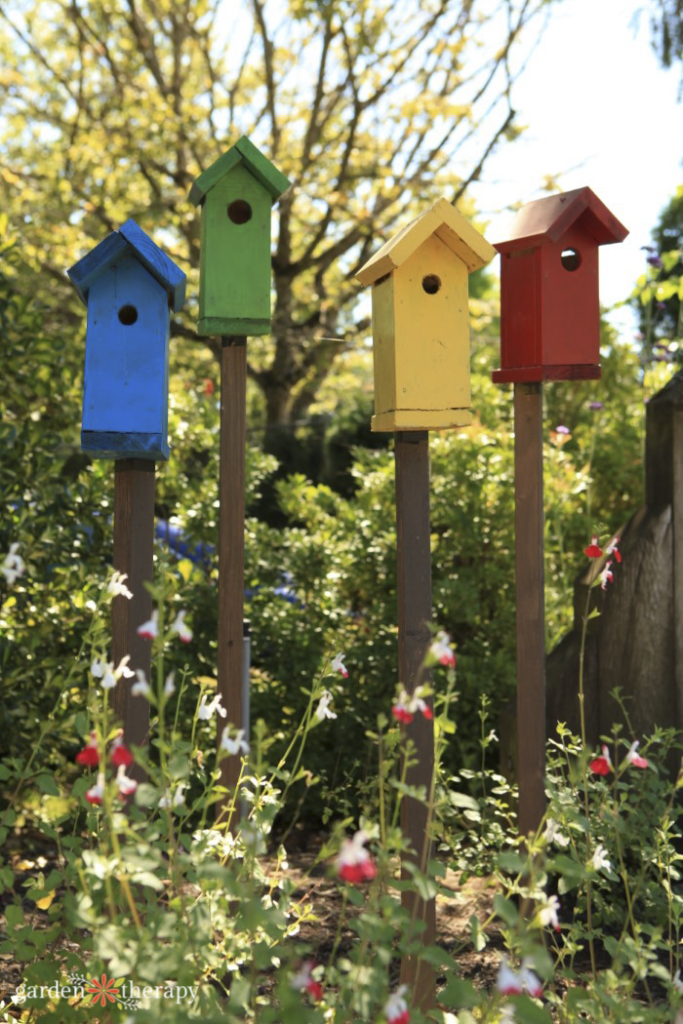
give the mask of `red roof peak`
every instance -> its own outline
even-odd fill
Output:
[[[508,252],[558,242],[566,231],[576,224],[585,230],[600,245],[621,242],[629,232],[607,208],[589,187],[585,187],[548,196],[528,203],[519,210],[507,239],[494,245],[499,252]]]

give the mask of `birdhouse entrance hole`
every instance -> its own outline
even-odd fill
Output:
[[[574,271],[578,269],[581,264],[581,255],[574,249],[564,249],[561,254],[561,262],[564,269],[568,271]]]
[[[438,292],[441,286],[441,280],[436,274],[430,274],[423,277],[422,284],[423,290],[428,294],[432,295]]]
[[[235,200],[228,205],[227,212],[229,219],[234,223],[239,225],[247,223],[252,218],[252,209],[250,204],[244,200]]]
[[[135,306],[128,304],[121,307],[118,312],[118,318],[121,323],[126,326],[134,325],[138,318],[138,313]]]

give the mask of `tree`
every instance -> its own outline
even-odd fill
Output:
[[[652,0],[654,8],[651,12],[651,27],[653,47],[662,65],[667,68],[672,66],[674,62],[683,60],[683,0]]]
[[[82,322],[63,270],[130,215],[167,247],[172,257],[191,273],[199,264],[198,216],[186,197],[194,177],[242,134],[248,134],[294,183],[277,205],[277,240],[273,256],[274,300],[272,336],[251,346],[249,374],[263,392],[268,429],[287,428],[305,416],[332,364],[369,321],[357,314],[355,271],[416,204],[440,191],[460,201],[498,143],[517,134],[511,90],[519,65],[514,55],[528,37],[530,23],[552,0],[397,0],[245,0],[234,7],[219,0],[28,0],[0,7],[6,30],[0,40],[0,174],[11,228],[21,233],[23,255],[41,279],[18,282],[52,307],[52,323],[69,331]],[[197,338],[192,323],[193,303],[173,324],[173,335],[217,350],[218,341]],[[196,278],[190,281],[189,296],[196,294]]]

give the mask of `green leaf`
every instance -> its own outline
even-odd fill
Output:
[[[487,938],[476,915],[472,915],[469,920],[471,938],[475,951],[480,952],[487,944]]]
[[[516,905],[510,900],[497,893],[493,901],[493,907],[498,915],[507,925],[512,926],[516,925],[519,919],[519,913]]]
[[[479,1004],[479,994],[472,983],[463,979],[455,977],[449,977],[447,984],[443,991],[439,993],[439,1002],[447,1006],[455,1009],[472,1008]]]
[[[510,1001],[514,1005],[515,1011],[515,1019],[518,1024],[552,1024],[552,1019],[549,1013],[527,996],[523,995],[511,996]]]
[[[36,778],[35,783],[41,791],[49,795],[56,796],[60,796],[60,791],[56,784],[53,776],[49,774],[43,774]]]
[[[11,904],[6,907],[4,911],[7,923],[12,928],[16,928],[20,926],[24,923],[24,914],[22,908],[15,904]]]

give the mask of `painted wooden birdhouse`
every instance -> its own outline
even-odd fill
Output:
[[[372,284],[372,302],[375,408],[371,429],[375,431],[403,431],[438,429],[466,425],[471,422],[468,274],[486,265],[495,255],[495,250],[446,199],[442,198],[386,243],[356,275],[363,285]]]
[[[168,394],[170,310],[179,311],[184,305],[186,276],[131,219],[118,230],[114,231],[67,272],[87,308],[87,324],[81,448],[99,458],[142,458],[165,461],[169,455],[168,436]]]
[[[628,232],[589,188],[585,187],[532,202],[519,209],[509,238],[494,247],[501,253],[501,369],[492,373],[495,382],[531,382],[560,379],[595,379],[600,377],[599,343],[598,247],[602,245],[623,241]]]
[[[287,180],[244,135],[239,141],[196,179],[190,192],[190,200],[196,205],[201,203],[201,243],[199,313],[197,329],[200,335],[262,335],[270,332],[271,300],[271,206],[291,184]]]

